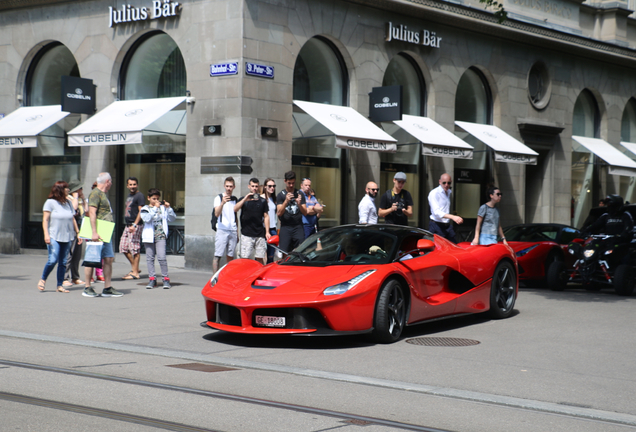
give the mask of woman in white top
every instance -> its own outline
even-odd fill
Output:
[[[47,200],[43,207],[43,220],[42,224],[44,233],[44,238],[48,251],[48,260],[44,268],[40,282],[38,284],[38,290],[44,291],[47,278],[57,263],[57,292],[69,293],[69,291],[63,287],[64,277],[68,252],[73,240],[79,231],[74,215],[75,211],[72,204],[67,198],[69,191],[68,184],[63,181],[57,181],[52,188]],[[81,244],[81,240],[78,240],[78,244]]]
[[[276,202],[276,182],[271,178],[267,178],[264,183],[263,192],[261,196],[267,200],[268,206],[268,212],[270,224],[268,228],[270,235],[277,235],[277,225]],[[271,246],[268,245],[267,252],[267,263],[270,263],[274,261],[275,249]]]

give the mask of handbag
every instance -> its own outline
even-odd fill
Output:
[[[101,249],[102,251],[103,242],[97,242],[87,241],[86,244],[84,260],[82,264],[85,267],[102,268]]]

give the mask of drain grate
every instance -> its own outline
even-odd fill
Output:
[[[423,346],[455,347],[464,346],[470,346],[480,344],[480,342],[476,340],[466,339],[461,338],[441,337],[420,337],[406,340],[406,342],[411,344]]]
[[[219,366],[209,364],[195,363],[189,363],[187,364],[166,365],[169,367],[179,368],[188,370],[192,370],[204,372],[216,372],[237,370],[237,369]]]

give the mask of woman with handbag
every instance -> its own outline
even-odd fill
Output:
[[[79,231],[74,215],[75,211],[72,205],[67,198],[69,191],[68,184],[63,181],[57,181],[53,186],[46,202],[43,207],[43,219],[42,223],[44,234],[44,238],[48,251],[48,261],[44,267],[41,279],[37,286],[40,291],[44,291],[47,278],[57,263],[57,291],[65,293],[69,292],[63,285],[68,251],[72,242]],[[81,239],[77,241],[81,245]]]

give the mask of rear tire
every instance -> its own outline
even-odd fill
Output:
[[[509,261],[504,261],[499,264],[494,272],[491,286],[490,305],[489,315],[493,318],[500,319],[509,317],[513,311],[516,298],[517,276],[513,265]]]
[[[406,318],[407,304],[404,290],[401,284],[397,280],[393,279],[384,283],[379,292],[376,308],[374,322],[373,338],[376,342],[383,343],[393,343],[399,339],[406,323]]]
[[[554,261],[548,269],[546,277],[546,281],[549,288],[554,291],[562,291],[566,288],[567,284],[567,280],[564,275],[565,265],[562,261]]]
[[[614,274],[614,284],[615,292],[619,295],[624,296],[628,296],[632,295],[634,288],[635,281],[634,280],[632,268],[629,264],[620,264],[617,268]]]

